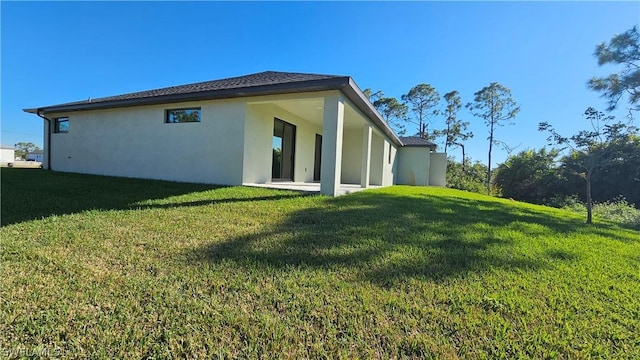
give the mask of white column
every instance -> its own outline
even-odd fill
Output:
[[[365,188],[369,187],[370,179],[371,152],[372,127],[368,125],[364,126],[363,137],[362,161],[361,174],[361,187]]]
[[[340,94],[335,94],[324,97],[323,126],[322,156],[321,171],[321,193],[330,196],[338,196],[340,191],[343,134],[344,114],[344,100]]]

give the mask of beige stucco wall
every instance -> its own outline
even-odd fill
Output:
[[[69,133],[51,135],[51,163],[53,170],[105,175],[219,184],[237,185],[242,183],[243,145],[245,122],[245,101],[229,100],[194,102],[75,112],[63,114],[49,114],[50,118],[69,116]],[[202,121],[198,123],[165,124],[165,109],[200,107]]]
[[[429,185],[430,163],[431,154],[429,148],[423,147],[404,147],[399,150],[398,163],[398,184],[407,185],[415,185],[422,186]]]
[[[273,121],[277,118],[296,126],[296,138],[294,182],[313,182],[316,134],[323,135],[322,122],[301,117],[301,112],[296,115],[277,105],[281,101],[320,99],[324,96],[336,95],[332,92],[265,96],[237,99],[215,100],[64,113],[48,114],[49,118],[69,116],[69,133],[51,135],[51,146],[45,143],[45,153],[52,149],[51,164],[53,170],[95,174],[180,181],[236,185],[244,183],[262,183],[271,182]],[[352,109],[348,114],[350,121],[345,125],[342,145],[341,182],[359,184],[362,170],[363,126],[369,123],[360,112]],[[398,166],[396,147],[375,127],[372,134],[370,174],[370,184],[387,186],[394,184]],[[165,124],[165,109],[185,108],[199,106],[202,110],[202,122],[196,123]],[[318,110],[315,106],[309,110]]]
[[[265,183],[271,181],[272,171],[272,140],[274,121],[270,111],[266,106],[247,106],[244,149],[243,170],[243,183]]]
[[[436,186],[446,186],[446,170],[447,162],[446,153],[431,153],[431,157],[429,169],[429,185]]]
[[[272,146],[274,117],[296,126],[296,136],[294,170],[294,182],[313,182],[313,177],[315,149],[315,134],[323,135],[321,127],[289,112],[275,104],[264,104],[248,105],[245,133],[245,154],[243,166],[243,183],[263,183],[271,181],[272,171]]]
[[[394,184],[396,180],[397,160],[397,148],[389,141],[385,139],[384,144],[383,172],[382,186],[390,186]]]
[[[343,134],[342,153],[342,164],[341,183],[346,184],[360,184],[360,180],[362,168],[362,163],[363,159],[362,155],[363,139],[363,130],[360,128],[356,129],[350,130],[345,130]]]
[[[381,136],[374,132],[372,135],[371,152],[370,177],[370,185],[382,185],[383,179],[383,168],[384,166],[383,161],[385,141]]]

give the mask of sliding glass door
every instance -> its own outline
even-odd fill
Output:
[[[293,125],[278,119],[274,119],[273,148],[272,179],[274,180],[287,181],[293,181],[295,152],[295,145],[296,127]]]

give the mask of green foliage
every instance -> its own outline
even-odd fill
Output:
[[[33,143],[31,142],[20,142],[14,145],[15,151],[15,155],[17,158],[26,159],[26,155],[31,152],[36,151],[41,149]]]
[[[512,98],[511,90],[495,81],[474,94],[474,103],[467,103],[467,107],[473,115],[484,120],[489,129],[489,135],[487,139],[489,140],[488,159],[485,186],[489,192],[492,184],[491,179],[491,169],[492,153],[493,145],[498,141],[495,137],[495,128],[502,125],[506,122],[512,121],[520,110],[520,108]]]
[[[56,349],[61,358],[458,358],[481,359],[512,358],[640,358],[640,308],[638,266],[640,247],[638,232],[606,223],[586,228],[572,212],[443,188],[395,186],[333,198],[257,188],[225,187],[59,173],[36,170],[2,169],[2,212],[0,276],[0,343],[5,349],[46,347]]]
[[[407,105],[398,101],[395,97],[385,97],[382,91],[378,91],[373,93],[371,89],[366,89],[362,92],[369,98],[373,105],[383,118],[393,129],[398,134],[403,136],[406,132],[405,123],[407,122],[408,112],[409,110]]]
[[[545,122],[539,123],[539,130],[548,132],[550,136],[546,139],[552,144],[556,144],[570,149],[570,154],[562,159],[564,170],[579,176],[584,179],[587,211],[587,223],[592,223],[593,198],[592,194],[593,182],[593,176],[604,169],[610,168],[619,165],[626,166],[625,146],[630,144],[633,149],[633,139],[637,139],[637,128],[620,123],[609,123],[614,120],[614,116],[609,116],[589,106],[583,115],[591,123],[591,130],[580,130],[577,134],[567,137],[558,133],[551,124]]]
[[[598,64],[602,66],[606,64],[618,65],[622,65],[622,69],[619,73],[612,74],[606,77],[595,77],[588,81],[588,86],[595,91],[601,92],[603,97],[609,101],[608,111],[615,110],[619,101],[623,96],[628,95],[631,107],[630,110],[640,111],[640,34],[636,26],[621,34],[616,35],[607,43],[602,43],[596,46],[594,55],[598,60]]]
[[[482,194],[487,194],[488,192],[484,182],[487,170],[487,166],[478,161],[471,164],[467,161],[464,167],[462,163],[455,162],[453,159],[449,158],[447,164],[447,172],[446,176],[447,180],[447,187],[455,189],[464,190]]]
[[[429,84],[419,84],[409,90],[409,92],[401,97],[402,101],[407,104],[410,110],[413,114],[413,117],[409,117],[408,121],[418,126],[418,131],[417,136],[430,140],[434,137],[433,131],[429,131],[429,126],[431,123],[431,118],[438,115],[439,111],[437,107],[440,101],[440,96],[437,90]]]
[[[596,218],[606,220],[625,226],[640,230],[640,209],[637,209],[633,204],[628,202],[624,197],[620,196],[610,201],[596,202],[593,205],[593,213]],[[582,213],[586,205],[578,201],[574,201],[565,205],[564,208],[578,213]]]
[[[623,196],[636,206],[640,205],[640,160],[640,139],[638,135],[629,133],[608,144],[609,153],[612,159],[606,166],[593,173],[592,178],[592,199],[596,202],[602,202],[613,199],[619,196]],[[567,194],[576,194],[586,203],[586,195],[584,189],[585,178],[576,174],[582,169],[575,163],[579,158],[566,156],[562,159],[561,163],[567,179]]]
[[[526,150],[511,156],[502,164],[498,166],[497,172],[494,180],[497,187],[500,188],[502,196],[507,198],[539,204],[548,204],[563,191],[563,183],[567,181],[562,175],[557,165],[558,151],[553,149],[548,151],[544,148],[538,151],[530,150]]]
[[[444,95],[446,103],[445,111],[444,112],[446,129],[435,132],[436,136],[445,136],[445,141],[444,152],[447,152],[448,147],[453,146],[461,147],[462,151],[462,162],[465,163],[465,153],[464,142],[473,137],[473,133],[467,130],[469,123],[457,118],[458,113],[462,107],[462,102],[458,91],[454,90]]]

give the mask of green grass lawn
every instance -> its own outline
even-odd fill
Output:
[[[1,169],[2,188],[0,348],[57,349],[62,357],[123,358],[213,357],[230,358],[399,358],[407,357],[468,358],[640,358],[640,232],[605,223],[586,227],[580,214],[449,189],[397,186],[334,198],[258,188],[224,187],[80,175],[21,169]]]

